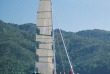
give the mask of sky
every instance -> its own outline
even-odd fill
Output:
[[[59,23],[59,27],[64,30],[68,31],[77,32],[82,30],[97,29],[107,30],[110,31],[110,0],[52,0],[53,8],[54,11],[56,15],[58,23]],[[22,24],[27,23],[35,23],[36,25],[37,16],[37,12],[39,1],[40,0],[0,0],[0,20],[1,20],[8,23]],[[53,23],[56,29],[57,28],[58,28],[56,24],[56,20],[54,18],[55,16],[53,15]]]

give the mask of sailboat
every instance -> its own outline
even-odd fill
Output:
[[[56,74],[56,66],[55,51],[54,37],[54,33],[52,19],[52,5],[51,0],[40,0],[39,5],[38,11],[37,13],[37,17],[36,32],[36,57],[35,62],[34,73],[32,74]],[[74,74],[72,65],[70,61],[69,57],[65,44],[62,34],[61,30],[59,28],[60,33],[64,46],[68,60],[72,71],[72,74]]]
[[[38,11],[37,14],[37,18],[36,33],[36,58],[35,65],[35,69],[34,73],[47,74],[54,74],[55,70],[54,71],[55,67],[55,58],[54,53],[55,55],[54,48],[54,35],[53,31],[52,18],[52,13],[51,0],[40,0],[39,5]]]

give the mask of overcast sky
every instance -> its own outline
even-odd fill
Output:
[[[57,18],[59,24],[61,29],[68,31],[76,32],[81,30],[94,29],[98,29],[109,30],[110,32],[110,0],[52,0],[54,10],[56,14]],[[6,22],[14,23],[18,24],[31,23],[35,23],[36,25],[36,17],[38,5],[39,0],[0,0],[0,20],[2,20]],[[57,21],[53,20],[55,27],[57,27],[57,26],[55,22]],[[54,19],[54,16],[53,17]]]

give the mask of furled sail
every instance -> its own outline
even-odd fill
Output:
[[[36,64],[37,72],[43,74],[53,74],[54,65],[53,62],[53,48],[52,50],[53,46],[52,31],[52,15],[51,10],[52,12],[51,7],[51,0],[40,0],[40,2],[37,14],[37,23],[36,28],[37,26],[36,33],[37,31],[36,40]]]

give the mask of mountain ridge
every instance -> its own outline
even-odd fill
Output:
[[[68,32],[61,30],[63,34],[64,39],[67,47],[70,58],[72,62],[73,68],[74,66],[75,73],[84,74],[109,74],[110,72],[110,50],[110,41],[109,36],[110,38],[110,33],[109,31],[94,29],[96,30],[88,30],[77,32]],[[0,20],[0,60],[1,58],[0,65],[0,74],[29,74],[33,73],[34,68],[35,50],[35,31],[36,27],[35,24],[30,23],[21,25],[14,24],[10,23],[6,23]],[[68,73],[70,67],[69,66],[67,59],[61,39],[58,28],[57,30],[56,28],[55,32],[56,58],[57,68],[57,72],[64,72],[62,63],[60,62],[62,61],[60,57],[61,57],[62,56],[64,63],[65,67],[65,72]],[[61,52],[61,56],[60,55]]]

